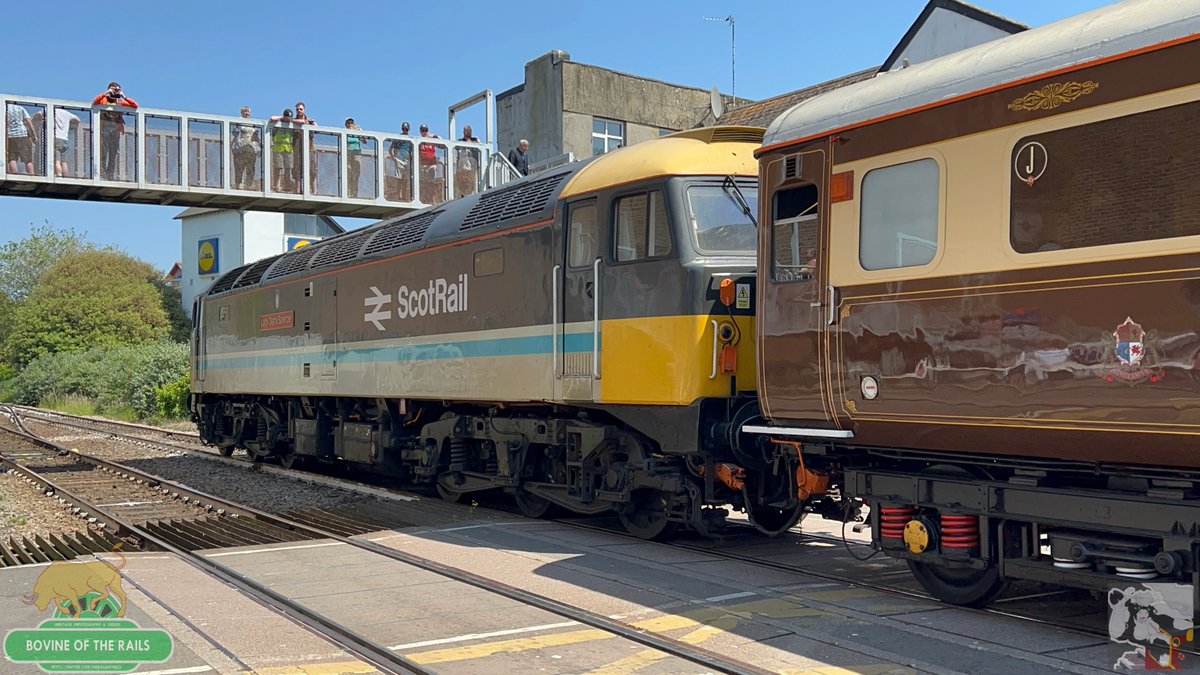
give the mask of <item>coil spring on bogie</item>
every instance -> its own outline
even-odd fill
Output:
[[[941,531],[941,540],[943,548],[964,551],[973,551],[979,548],[979,516],[969,515],[942,513],[940,517]]]
[[[465,467],[469,458],[469,447],[467,439],[457,438],[451,438],[449,445],[450,456],[449,457],[449,462],[451,469],[461,469]]]
[[[916,508],[912,506],[880,506],[880,537],[888,539],[903,539],[905,525],[913,518],[916,512]]]

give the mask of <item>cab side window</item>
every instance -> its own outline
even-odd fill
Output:
[[[568,233],[568,266],[572,268],[590,267],[597,256],[596,203],[592,203],[580,205],[572,205],[569,212]]]
[[[617,199],[615,203],[614,244],[614,256],[617,261],[622,262],[667,256],[673,251],[665,201],[661,191],[655,190],[649,192],[625,196]]]
[[[772,279],[777,282],[812,281],[817,273],[818,223],[819,196],[816,186],[811,184],[778,191],[774,196],[772,218]]]

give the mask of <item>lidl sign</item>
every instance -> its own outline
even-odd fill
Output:
[[[295,250],[321,241],[320,238],[313,237],[291,236],[286,236],[285,245],[287,251]]]
[[[206,276],[219,274],[219,238],[212,238],[208,239],[203,239],[198,242],[198,271],[200,275]]]

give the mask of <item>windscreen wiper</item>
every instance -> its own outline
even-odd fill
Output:
[[[758,224],[755,216],[748,203],[732,175],[726,176],[722,187],[726,193],[732,198],[756,229]]]

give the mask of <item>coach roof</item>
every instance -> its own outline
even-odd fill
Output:
[[[770,125],[764,139],[764,149],[807,141],[838,131],[1039,76],[1200,34],[1200,0],[1129,0],[902,69],[881,73],[873,78],[803,101],[785,112]]]
[[[679,132],[663,137],[635,144],[601,156],[581,168],[560,194],[563,199],[594,192],[620,185],[664,176],[683,175],[757,175],[758,168],[752,152],[762,140],[763,129],[755,127],[707,127]],[[720,151],[714,152],[713,145],[720,145]]]

